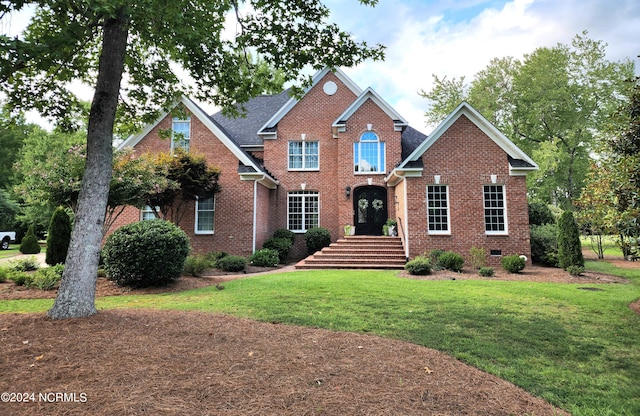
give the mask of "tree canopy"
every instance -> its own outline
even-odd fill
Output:
[[[0,17],[31,3],[37,7],[35,15],[23,36],[12,38],[0,34],[0,86],[14,108],[35,108],[47,115],[63,121],[81,109],[70,88],[73,82],[82,82],[95,89],[87,124],[87,152],[86,165],[78,200],[78,208],[62,283],[55,302],[48,315],[57,319],[95,314],[95,284],[112,168],[112,143],[116,114],[130,116],[132,126],[138,125],[135,120],[149,121],[155,119],[160,109],[168,109],[182,94],[229,109],[260,93],[273,82],[273,71],[265,71],[263,66],[248,59],[249,53],[256,53],[281,75],[280,81],[292,81],[299,89],[311,76],[303,76],[302,69],[356,65],[366,59],[383,59],[384,47],[355,41],[350,34],[328,22],[329,10],[320,0],[297,1],[273,0],[248,1],[156,0],[88,0],[81,2],[62,0],[16,0],[0,3]],[[235,34],[226,30],[228,19],[235,19]],[[378,0],[359,0],[363,5],[375,5]]]

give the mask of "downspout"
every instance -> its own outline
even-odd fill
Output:
[[[257,237],[257,196],[258,198],[257,192],[258,180],[254,180],[254,190],[253,213],[253,227],[252,234],[253,232],[252,245],[252,253],[255,253],[256,249]]]
[[[409,227],[408,204],[407,196],[408,194],[408,182],[405,176],[403,179],[405,187],[404,198],[404,210],[405,226],[403,231],[405,243],[405,258],[408,262],[409,258],[409,238],[408,233]]]

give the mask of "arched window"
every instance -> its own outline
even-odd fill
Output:
[[[373,172],[378,173],[385,173],[386,169],[385,164],[385,143],[380,141],[378,135],[369,131],[361,135],[359,142],[354,143],[354,173],[369,173]]]

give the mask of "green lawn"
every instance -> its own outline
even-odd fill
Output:
[[[19,247],[17,244],[12,244],[8,250],[0,250],[0,259],[12,257],[16,256],[20,254]]]
[[[633,283],[600,285],[560,284],[481,280],[422,281],[398,278],[394,271],[299,271],[253,277],[227,282],[223,291],[212,287],[172,294],[114,297],[98,299],[99,309],[124,308],[145,308],[193,310],[227,314],[265,321],[374,334],[403,340],[443,351],[468,363],[512,382],[576,415],[640,415],[640,317],[627,306],[640,296],[640,272],[624,271]],[[0,302],[0,312],[43,312],[52,304],[51,300]],[[582,290],[585,286],[603,290]]]

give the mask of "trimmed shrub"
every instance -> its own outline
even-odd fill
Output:
[[[562,268],[566,270],[571,266],[584,267],[584,259],[583,257],[579,231],[572,212],[570,211],[565,211],[561,216],[558,222],[558,265]]]
[[[434,250],[430,250],[427,254],[428,259],[429,259],[433,269],[436,270],[442,270],[443,268],[440,264],[439,260],[441,255],[445,253],[445,251],[440,249],[432,249]]]
[[[501,260],[501,264],[504,269],[510,273],[518,273],[525,268],[526,263],[525,260],[518,255],[510,255],[504,256]]]
[[[329,232],[327,229],[320,227],[315,227],[307,230],[304,237],[307,248],[309,254],[312,254],[331,244],[331,237]]]
[[[441,268],[442,268],[456,272],[461,272],[464,264],[464,259],[461,255],[450,251],[448,251],[441,254],[438,259],[438,262]]]
[[[487,262],[486,255],[486,250],[483,248],[471,247],[469,255],[470,261],[474,269],[480,269],[486,266]]]
[[[418,256],[405,264],[405,269],[412,275],[427,275],[431,273],[431,267],[430,260],[425,257]]]
[[[13,260],[9,263],[12,269],[16,271],[20,271],[25,272],[39,270],[40,266],[35,256],[31,256],[29,257],[22,258],[15,260]]]
[[[249,260],[252,265],[260,267],[270,267],[277,266],[280,260],[278,251],[268,248],[264,248],[256,251],[252,254]]]
[[[494,269],[491,267],[481,267],[478,272],[480,276],[487,277],[492,277],[494,274]]]
[[[218,261],[218,267],[225,271],[232,272],[236,272],[243,271],[246,267],[246,260],[243,256],[229,255],[222,258]]]
[[[292,244],[290,240],[286,238],[272,237],[264,242],[262,249],[270,249],[274,250],[278,253],[279,261],[280,263],[285,264],[287,260],[292,247]]]
[[[33,225],[30,225],[26,235],[23,238],[19,248],[20,252],[24,254],[38,254],[41,252],[41,248],[38,242],[38,240],[34,232]]]
[[[273,235],[274,238],[285,238],[287,239],[291,242],[292,246],[295,242],[295,233],[287,229],[285,229],[281,228],[276,230]]]
[[[529,223],[531,225],[536,225],[555,224],[556,222],[555,218],[551,210],[547,204],[540,202],[535,201],[528,204]]]
[[[205,254],[205,257],[208,262],[210,266],[210,267],[217,268],[217,262],[222,258],[228,256],[228,253],[219,251],[213,251]]]
[[[13,281],[16,286],[23,286],[28,287],[31,283],[32,279],[32,275],[25,273],[27,272],[15,270],[11,270],[6,278]]]
[[[202,255],[189,255],[185,260],[184,264],[183,273],[196,277],[200,277],[205,270],[211,268],[212,264],[210,260],[208,260],[206,256]]]
[[[0,266],[0,283],[4,283],[7,279],[11,271],[7,268],[2,266]]]
[[[574,276],[580,276],[585,270],[585,268],[581,266],[572,265],[572,266],[567,267],[566,271],[571,275]]]
[[[34,286],[41,290],[52,290],[56,288],[61,280],[64,269],[64,264],[58,264],[53,266],[40,269],[34,274],[31,282],[29,286]]]
[[[189,252],[189,239],[183,231],[171,222],[155,219],[157,220],[142,221],[123,226],[110,235],[106,242],[103,250],[105,271],[109,280],[115,281],[119,286],[141,287],[158,286],[166,284],[180,277],[187,256]]]
[[[58,207],[53,213],[49,227],[47,238],[46,256],[45,260],[47,264],[52,265],[63,263],[65,262],[70,242],[72,229],[71,225],[71,221],[69,216],[64,208]]]
[[[547,266],[558,267],[558,247],[557,243],[558,227],[556,224],[547,224],[545,225],[531,225],[530,230],[531,254],[533,262]]]

